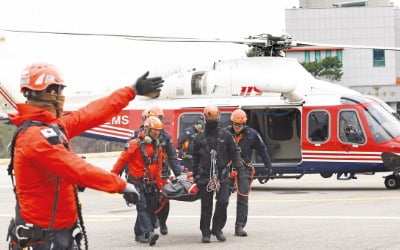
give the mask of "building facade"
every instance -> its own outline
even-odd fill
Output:
[[[286,9],[286,31],[296,40],[328,44],[362,45],[366,46],[399,47],[400,43],[400,10],[387,0],[363,1],[356,1],[350,2],[346,1],[318,0],[300,0],[299,8]],[[358,49],[344,48],[339,45],[335,47],[315,47],[295,48],[287,51],[285,56],[297,58],[301,62],[319,61],[328,56],[337,56],[343,64],[343,74],[340,84],[358,91],[364,94],[374,95],[385,101],[396,110],[400,110],[400,52],[376,49]]]

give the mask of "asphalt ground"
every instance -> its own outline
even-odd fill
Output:
[[[308,175],[299,180],[274,180],[262,185],[255,181],[250,195],[249,216],[246,228],[249,237],[234,237],[234,228],[236,205],[236,194],[232,195],[228,209],[228,221],[223,231],[227,238],[227,242],[219,242],[212,236],[210,244],[200,243],[201,235],[199,228],[200,214],[200,201],[188,202],[171,201],[171,209],[168,221],[169,234],[160,238],[154,248],[165,249],[327,249],[400,249],[400,217],[399,213],[400,203],[400,190],[386,190],[383,177],[387,173],[374,175],[360,175],[357,180],[338,181],[334,178],[324,179],[317,175]],[[89,249],[135,249],[148,248],[147,244],[134,242],[133,229],[136,212],[135,207],[127,207],[120,194],[110,194],[92,190],[87,190],[79,195],[83,205],[83,212],[89,240]],[[6,163],[0,163],[0,233],[0,249],[6,249],[7,245],[5,238],[9,221],[13,214],[15,201],[11,188],[10,180],[6,172]],[[88,161],[109,170],[117,157],[97,158],[88,157]]]

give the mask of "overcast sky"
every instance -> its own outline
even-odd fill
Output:
[[[174,36],[208,38],[241,38],[262,33],[279,32],[284,30],[284,9],[299,5],[297,0],[282,0],[278,1],[250,0],[237,1],[233,0],[119,0],[0,0],[0,28],[7,29],[56,31],[61,32],[84,32],[160,36]],[[140,42],[114,38],[103,38],[18,34],[0,31],[0,35],[6,38],[6,42],[0,43],[0,81],[10,88],[18,89],[20,73],[25,66],[33,62],[41,61],[53,63],[61,70],[68,84],[67,93],[82,91],[105,92],[131,83],[147,69],[153,74],[161,74],[165,75],[178,69],[187,69],[195,67],[212,65],[214,60],[243,57],[248,47],[241,45],[217,44],[196,44]]]

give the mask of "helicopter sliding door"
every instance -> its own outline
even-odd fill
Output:
[[[301,142],[300,138],[301,134],[301,117],[300,110],[296,108],[271,108],[267,109],[244,109],[248,115],[248,125],[258,131],[266,144],[271,157],[272,163],[276,166],[285,166],[285,163],[297,163],[301,162]],[[260,163],[261,159],[254,154],[255,162]]]

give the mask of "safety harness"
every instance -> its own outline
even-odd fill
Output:
[[[222,130],[218,128],[217,132],[216,145],[216,149],[212,149],[209,144],[206,137],[204,132],[201,132],[200,137],[200,144],[207,150],[205,151],[210,153],[210,165],[209,176],[209,180],[206,187],[207,192],[214,192],[212,191],[218,192],[220,188],[220,180],[218,176],[217,155],[219,154],[216,152],[220,152],[221,146],[222,140],[223,142],[222,135]]]
[[[48,229],[37,226],[26,222],[22,220],[14,179],[14,152],[16,140],[19,133],[26,130],[29,126],[42,126],[50,128],[56,132],[57,136],[47,138],[51,144],[63,144],[66,149],[70,150],[66,137],[57,124],[53,124],[49,126],[41,122],[30,120],[28,120],[18,127],[12,138],[9,149],[11,158],[7,170],[11,180],[16,200],[16,217],[11,219],[8,230],[7,241],[10,237],[11,242],[16,242],[22,249],[32,244],[39,242],[43,242],[47,240],[52,241],[54,238],[54,232],[53,228],[55,219],[59,193],[60,177],[57,175],[56,183],[56,187],[52,209],[52,215],[49,227]],[[85,240],[85,249],[88,250],[88,241],[86,231],[83,220],[81,206],[77,192],[77,187],[74,187],[74,192],[78,215],[78,221],[79,225],[75,225],[71,230],[72,236],[74,238],[79,250],[82,248],[80,246],[82,235]]]
[[[255,173],[255,171],[253,167],[252,166],[251,162],[246,162],[242,157],[242,162],[245,167],[251,168],[250,177],[249,188],[247,193],[242,193],[239,191],[239,187],[238,176],[237,170],[231,168],[230,174],[230,178],[234,180],[234,184],[237,194],[241,196],[248,196],[251,191],[251,186],[253,181],[253,177]],[[242,134],[237,135],[233,135],[236,143],[238,145],[240,141],[244,138],[244,134],[240,133]],[[232,162],[229,162],[231,163],[227,165],[232,165]]]

